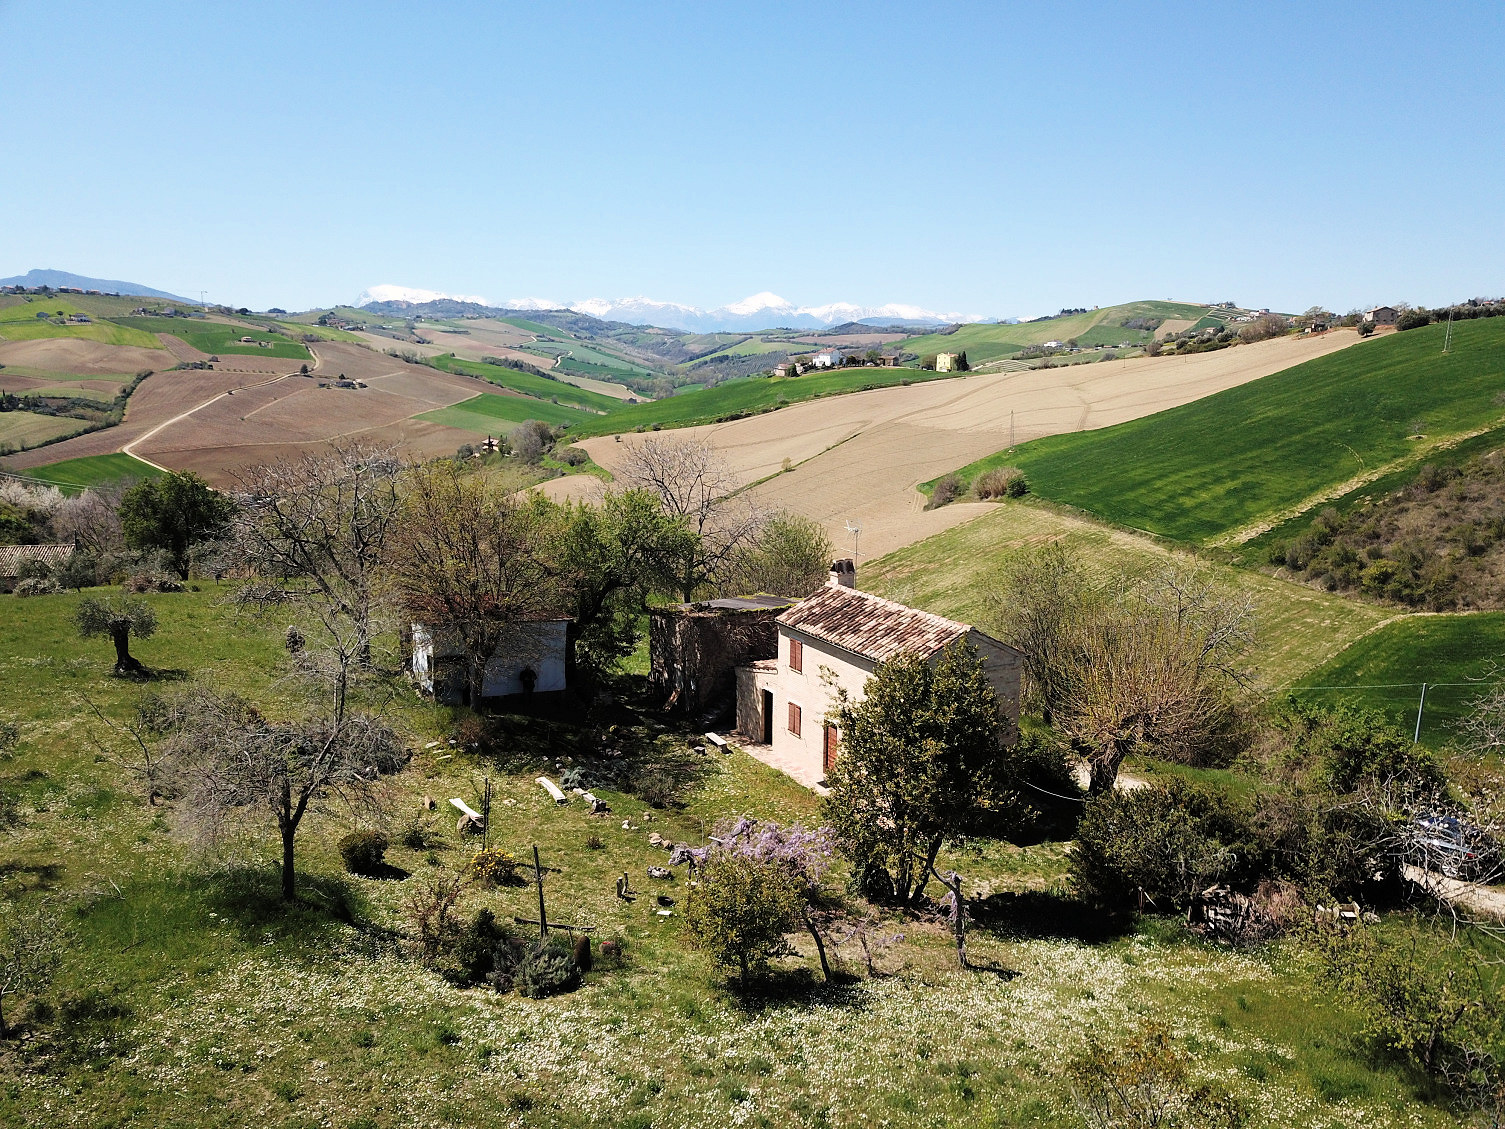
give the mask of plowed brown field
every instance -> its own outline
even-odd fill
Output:
[[[752,489],[752,496],[767,507],[793,510],[821,521],[839,547],[853,544],[846,523],[860,523],[860,555],[870,558],[922,539],[988,510],[987,505],[954,505],[927,512],[915,486],[1009,445],[1051,434],[1102,427],[1176,406],[1349,346],[1359,340],[1355,331],[1343,330],[1312,338],[1285,338],[1185,357],[1140,358],[1042,370],[984,375],[888,388],[802,403],[765,415],[673,433],[705,436],[724,456],[744,483],[769,478]],[[619,444],[610,435],[582,442],[597,463],[615,471],[629,447],[648,436],[627,433]],[[792,471],[779,473],[784,459],[796,465]]]
[[[75,338],[46,338],[42,339],[0,343],[0,365],[39,369],[47,371],[87,375],[121,374],[129,376],[143,370],[162,371],[177,362],[167,350],[154,350],[128,346],[116,346]]]

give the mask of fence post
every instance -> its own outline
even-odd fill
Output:
[[[1420,730],[1422,723],[1427,686],[1425,682],[1421,684],[1421,692],[1415,729],[1413,740],[1413,744],[1418,743],[1419,739]]]

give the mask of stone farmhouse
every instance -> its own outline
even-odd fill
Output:
[[[650,636],[654,688],[674,707],[723,715],[734,700],[737,732],[745,751],[816,789],[840,755],[841,732],[826,720],[842,689],[859,701],[877,665],[907,653],[934,659],[945,647],[965,640],[978,651],[998,698],[1008,734],[1017,733],[1022,657],[1015,649],[967,625],[857,590],[852,560],[835,561],[828,581],[820,591],[803,600],[765,596],[713,601],[652,610]]]
[[[568,689],[568,619],[545,619],[508,624],[484,671],[482,682],[483,699],[506,698],[521,695],[557,694]],[[469,704],[469,690],[462,648],[451,632],[423,624],[410,625],[410,670],[422,692],[445,704]]]
[[[40,568],[52,573],[67,566],[75,550],[74,543],[55,544],[0,546],[0,594],[13,592],[22,575],[30,568]]]
[[[1395,325],[1398,317],[1398,312],[1395,308],[1387,306],[1379,306],[1364,312],[1362,316],[1364,322],[1376,325]]]

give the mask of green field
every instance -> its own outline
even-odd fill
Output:
[[[455,405],[422,413],[415,418],[482,434],[495,434],[506,431],[527,420],[538,420],[552,425],[573,424],[587,417],[579,410],[527,397],[483,393]]]
[[[297,360],[308,360],[311,356],[303,344],[261,330],[200,319],[189,318],[125,317],[118,320],[120,324],[131,328],[177,336],[194,348],[208,354],[237,354],[266,356]],[[239,342],[242,335],[270,343],[267,347]]]
[[[67,491],[109,485],[144,478],[158,477],[162,472],[150,465],[127,454],[114,453],[70,459],[28,469],[18,473],[56,485]]]
[[[547,401],[557,398],[561,404],[573,405],[582,409],[603,412],[619,409],[623,404],[620,399],[580,388],[571,384],[503,366],[457,358],[452,354],[442,354],[429,359],[428,363],[439,370],[474,376],[523,395]]]
[[[86,324],[59,324],[36,317],[41,312],[53,317],[82,314],[98,317],[74,303],[57,298],[44,299],[39,297],[30,302],[20,301],[0,307],[0,340],[31,340],[57,338],[74,338],[114,345],[134,346],[151,349],[161,349],[162,345],[152,332],[145,332],[143,327],[129,328],[110,321],[96,320]]]
[[[25,449],[48,441],[82,432],[90,426],[87,421],[66,416],[56,416],[23,411],[0,412],[0,447],[9,447],[13,449]]]
[[[1037,504],[1010,502],[996,504],[990,513],[858,567],[860,587],[929,611],[988,628],[996,622],[997,572],[1001,559],[1012,551],[1060,538],[1090,567],[1106,577],[1139,576],[1186,556],[1140,538],[1107,529]],[[1245,593],[1254,601],[1258,644],[1256,677],[1264,684],[1277,688],[1299,677],[1381,623],[1390,614],[1386,610],[1248,570],[1209,562],[1207,566],[1220,581]]]
[[[1398,460],[1418,461],[1428,449],[1410,437],[1420,428],[1431,441],[1498,423],[1505,410],[1495,399],[1505,388],[1505,318],[1455,323],[1451,353],[1442,355],[1444,326],[1434,325],[1365,342],[1189,404],[1109,428],[1044,438],[974,463],[958,473],[967,481],[993,466],[1014,465],[1024,469],[1036,494],[1093,512],[1108,520],[1187,542],[1205,542],[1302,503],[1314,494]]]
[[[1468,713],[1475,699],[1505,678],[1500,659],[1505,655],[1505,612],[1462,615],[1414,615],[1398,619],[1361,638],[1328,662],[1300,679],[1294,692],[1302,698],[1327,701],[1347,698],[1384,711],[1409,731],[1415,725],[1423,681],[1428,685],[1422,719],[1421,740],[1439,746],[1458,739],[1454,725]]]
[[[968,324],[949,334],[931,334],[908,339],[899,343],[899,348],[922,356],[939,352],[966,352],[972,366],[1013,354],[1028,346],[1055,340],[1065,341],[1076,337],[1081,345],[1097,344],[1142,343],[1153,337],[1149,332],[1125,329],[1120,324],[1125,318],[1196,319],[1206,314],[1208,307],[1183,303],[1146,301],[1129,303],[1076,314],[1010,325]]]
[[[914,383],[956,375],[909,369],[881,368],[849,368],[791,378],[756,377],[726,382],[708,389],[700,389],[650,403],[624,406],[607,417],[587,420],[574,433],[582,437],[656,427],[679,427],[712,422],[730,415],[747,415],[822,396],[906,383]]]
[[[1441,1127],[1456,1121],[1411,1075],[1366,1050],[1347,1002],[1315,987],[1298,941],[1283,941],[1242,953],[1194,940],[1175,918],[1151,918],[1117,937],[1077,923],[1061,890],[1066,844],[972,840],[938,859],[984,889],[1036,899],[982,915],[967,937],[972,960],[1013,972],[958,971],[944,923],[884,913],[877,929],[898,939],[875,956],[881,975],[869,976],[855,941],[831,946],[845,977],[832,985],[798,975],[814,958],[802,933],[776,993],[742,998],[685,942],[681,903],[660,917],[653,894],[680,901],[684,877],[645,888],[645,867],[664,863],[648,830],[688,843],[735,814],[818,824],[818,799],[741,752],[707,758],[680,803],[654,810],[632,794],[598,788],[614,814],[595,820],[578,801],[557,807],[534,779],[590,740],[591,724],[501,714],[506,761],[446,747],[457,713],[421,700],[388,667],[397,640],[381,638],[373,694],[414,752],[409,766],[390,780],[395,830],[410,819],[427,822],[430,846],[414,850],[394,838],[386,877],[346,875],[335,846],[354,821],[338,809],[311,812],[298,834],[299,902],[279,903],[272,876],[276,836],[264,818],[216,850],[197,849],[178,827],[173,804],[148,805],[127,770],[129,748],[96,719],[89,703],[118,723],[162,685],[111,678],[109,643],[77,638],[72,594],[0,601],[0,673],[23,738],[2,774],[21,818],[0,840],[8,900],[60,903],[66,929],[52,1015],[30,1020],[0,1088],[0,1120],[13,1125],[53,1124],[62,1098],[77,1124],[162,1127],[491,1125],[569,1129],[717,1126],[1004,1125],[1081,1129],[1064,1066],[1091,1034],[1117,1043],[1154,1016],[1201,1079],[1218,1079],[1254,1108],[1253,1125]],[[545,1001],[452,986],[413,955],[405,899],[431,875],[461,869],[478,843],[455,834],[453,819],[420,807],[420,797],[473,797],[484,776],[496,790],[491,842],[520,857],[541,850],[550,918],[623,943],[626,967],[594,970],[581,990]],[[235,689],[275,718],[293,705],[281,619],[264,624],[231,608],[233,586],[199,582],[204,591],[148,596],[161,628],[132,650],[171,685],[194,679]],[[486,907],[503,923],[537,914],[534,887],[469,885],[459,908],[464,920]],[[618,740],[640,730],[682,747],[690,735],[668,715],[622,711]],[[626,870],[640,894],[630,903],[613,895],[613,880]],[[829,883],[837,897],[846,876],[841,863]]]

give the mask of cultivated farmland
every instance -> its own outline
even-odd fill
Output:
[[[882,555],[985,512],[985,506],[954,505],[926,512],[917,485],[1007,444],[1012,430],[1018,441],[1118,423],[1192,401],[1350,346],[1359,338],[1350,330],[1312,338],[1282,338],[1220,351],[1164,359],[1142,358],[1069,367],[942,379],[800,403],[749,418],[688,430],[688,436],[705,438],[721,451],[743,482],[759,482],[752,494],[769,508],[787,508],[821,521],[837,545],[851,545],[847,521],[861,523],[860,550],[864,556]],[[610,470],[621,465],[622,451],[644,438],[624,431],[621,444],[605,436],[582,443],[596,462]],[[736,384],[643,407],[667,411],[693,396],[730,394]],[[636,408],[589,423],[584,430],[603,429],[630,418]],[[895,370],[849,369],[861,381]],[[775,383],[774,388],[798,388],[807,377]],[[786,458],[793,469],[781,471]]]
[[[967,481],[994,465],[1023,467],[1038,494],[1092,511],[1110,520],[1188,542],[1238,544],[1298,512],[1421,458],[1434,446],[1498,424],[1505,410],[1496,399],[1505,388],[1505,319],[1482,319],[1453,325],[1451,353],[1442,355],[1444,327],[1437,325],[1372,339],[1353,351],[1312,360],[1253,383],[1157,415],[1093,433],[1055,436],[975,462],[960,473]]]

